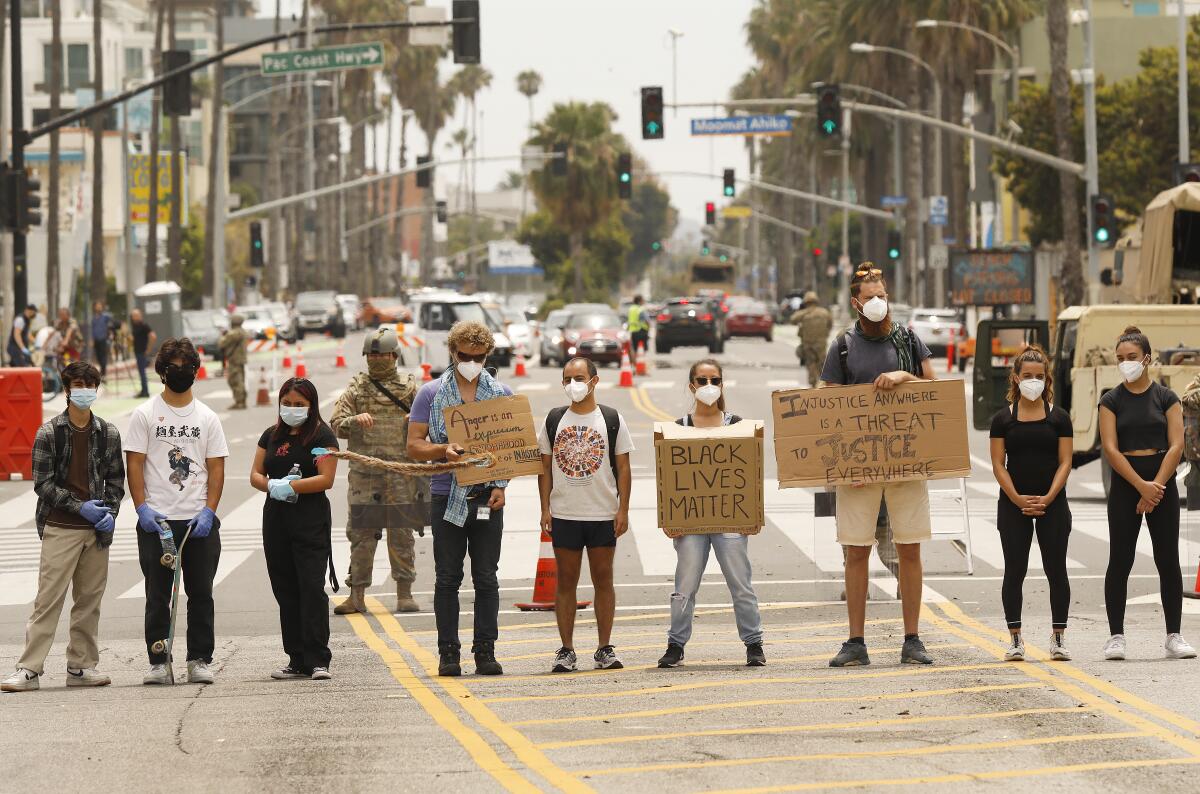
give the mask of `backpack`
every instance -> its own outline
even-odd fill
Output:
[[[851,375],[848,363],[848,338],[853,330],[848,330],[838,337],[838,353],[843,385],[851,385]],[[915,343],[916,335],[910,330],[906,330],[905,333],[910,351],[910,356],[913,363],[913,374],[919,378],[923,377],[922,366],[923,362],[919,354],[919,348]]]
[[[609,463],[615,480],[617,473],[615,446],[618,432],[620,427],[620,418],[616,409],[604,405],[598,404],[606,427],[608,446]],[[547,436],[552,449],[559,425],[569,406],[561,406],[551,410],[545,417]]]

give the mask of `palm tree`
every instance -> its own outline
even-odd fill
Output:
[[[534,111],[533,98],[539,93],[543,80],[542,76],[535,70],[530,69],[521,72],[517,75],[516,82],[518,91],[527,98],[529,115],[529,129],[532,133],[534,126]],[[527,211],[527,201],[528,191],[527,187],[523,182],[522,187],[522,219]]]
[[[103,234],[103,190],[105,181],[103,177],[103,139],[105,114],[96,113],[92,118],[93,178],[92,227],[90,252],[91,256],[91,302],[107,300],[107,282],[105,274]],[[103,0],[93,0],[93,84],[96,100],[102,99],[103,85],[103,49],[102,24]]]
[[[568,148],[570,160],[566,177],[556,176],[549,167],[534,172],[530,179],[539,204],[568,235],[570,256],[573,270],[573,288],[575,301],[583,301],[583,241],[587,232],[610,217],[618,199],[613,175],[618,150],[624,148],[623,142],[612,130],[612,122],[616,117],[611,107],[604,103],[571,102],[556,105],[545,119],[538,124],[529,143],[549,152],[555,145],[565,144]]]
[[[465,101],[471,133],[470,138],[470,151],[472,158],[476,153],[476,147],[478,139],[478,117],[476,111],[476,98],[479,92],[490,86],[493,76],[490,71],[477,65],[466,65],[448,81],[447,87],[462,97]],[[474,162],[464,164],[468,166],[470,193],[470,205],[471,219],[469,244],[472,249],[476,243],[476,215],[477,205],[476,166]]]
[[[455,93],[439,82],[436,59],[431,57],[436,51],[422,49],[416,61],[425,61],[412,73],[421,79],[422,90],[414,85],[406,88],[409,98],[407,105],[413,108],[416,121],[426,138],[426,155],[433,158],[437,138],[452,114],[456,97]],[[432,259],[434,254],[433,235],[433,217],[434,191],[432,187],[424,191],[424,202],[426,211],[423,216],[420,259],[421,271],[420,276],[422,283],[428,283],[432,277]]]
[[[1074,156],[1071,133],[1072,107],[1067,57],[1068,27],[1068,10],[1066,0],[1050,0],[1047,4],[1047,31],[1050,47],[1050,86],[1057,156],[1070,160]],[[1062,221],[1064,259],[1062,264],[1063,296],[1067,306],[1082,302],[1084,288],[1081,257],[1081,240],[1077,178],[1072,174],[1060,170],[1059,181]]]
[[[59,237],[60,145],[59,130],[54,130],[50,136],[47,241],[47,317],[52,318],[56,316],[58,306],[60,286],[60,242]],[[52,118],[58,116],[61,107],[62,71],[62,46],[61,32],[62,16],[60,0],[51,0],[51,68],[49,77],[50,101],[50,114]]]

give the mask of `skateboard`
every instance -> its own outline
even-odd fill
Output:
[[[172,651],[178,613],[178,599],[181,577],[181,565],[183,548],[191,532],[190,527],[176,547],[170,526],[163,520],[158,523],[162,529],[161,540],[163,551],[160,561],[162,565],[173,569],[173,578],[169,628],[167,638],[153,642],[151,648],[154,653],[166,653],[168,678],[170,685],[175,683],[173,668]]]

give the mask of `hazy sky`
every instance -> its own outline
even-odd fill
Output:
[[[534,101],[535,117],[542,117],[555,103],[572,100],[608,102],[619,116],[614,125],[655,172],[698,171],[720,174],[721,168],[734,167],[745,176],[748,160],[742,137],[694,138],[690,135],[690,118],[725,115],[722,110],[666,110],[664,140],[640,140],[640,86],[662,84],[667,102],[672,102],[671,27],[684,34],[678,40],[678,86],[680,102],[722,100],[752,62],[742,29],[755,0],[608,0],[604,2],[573,0],[482,0],[482,63],[493,75],[492,87],[480,96],[482,153],[490,156],[518,153],[528,129],[527,99],[516,90],[516,74],[528,68],[541,73],[544,83]],[[674,206],[689,220],[702,222],[704,201],[720,201],[720,181],[664,176]],[[519,167],[515,162],[480,164],[478,176],[479,190],[491,189],[507,171]],[[439,136],[438,158],[453,156],[442,146],[463,123],[457,119]],[[456,68],[448,57],[443,68],[447,75]],[[457,173],[439,174],[440,180],[457,180]],[[449,0],[431,0],[430,5],[450,6]]]

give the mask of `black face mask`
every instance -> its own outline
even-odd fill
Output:
[[[177,367],[172,365],[167,367],[163,380],[167,388],[176,393],[185,393],[191,388],[195,380],[196,372],[190,368],[186,367]]]

